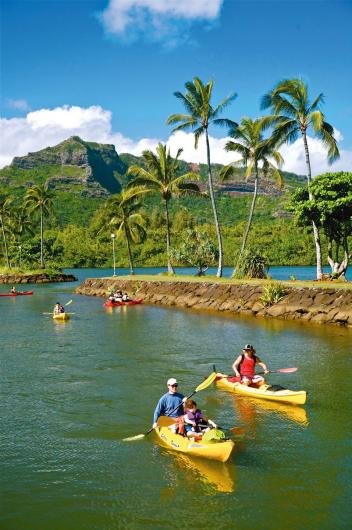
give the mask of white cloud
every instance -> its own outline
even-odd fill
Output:
[[[352,151],[348,151],[340,148],[340,158],[330,166],[328,163],[326,150],[321,142],[317,139],[308,136],[308,143],[312,175],[315,176],[324,172],[347,171],[352,171]],[[286,171],[306,175],[306,165],[303,141],[300,137],[292,145],[284,145],[280,150],[281,153],[285,161],[283,168]],[[343,136],[337,131],[335,131],[339,134],[335,135],[338,138]]]
[[[140,36],[174,45],[188,37],[185,22],[192,23],[198,21],[213,21],[219,16],[223,0],[110,0],[108,6],[99,16],[107,32],[114,34],[129,40],[134,40]]]
[[[8,99],[7,102],[7,106],[14,109],[26,112],[26,111],[31,110],[27,101],[23,99]]]
[[[204,137],[200,139],[198,149],[194,150],[194,138],[191,132],[179,131],[170,135],[169,139],[155,138],[144,138],[136,140],[126,137],[121,132],[112,130],[112,113],[99,106],[93,106],[86,108],[75,106],[64,106],[51,109],[43,109],[29,113],[23,118],[0,119],[0,136],[2,140],[0,148],[0,168],[10,163],[14,156],[24,156],[29,152],[37,151],[48,146],[53,146],[73,135],[80,136],[83,140],[114,144],[118,153],[127,152],[138,156],[146,149],[154,150],[159,142],[166,142],[174,155],[179,147],[184,149],[181,158],[189,162],[206,163],[206,149]],[[340,150],[341,158],[330,167],[327,162],[326,153],[321,143],[317,139],[308,138],[313,176],[328,171],[352,170],[352,151]],[[298,139],[294,144],[282,147],[281,151],[285,161],[283,169],[300,174],[306,174],[305,161],[302,139]],[[228,138],[215,138],[210,135],[211,161],[215,163],[227,164],[235,160],[234,153],[224,152],[224,146]]]

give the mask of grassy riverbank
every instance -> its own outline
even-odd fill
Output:
[[[222,278],[218,278],[214,276],[206,276],[200,277],[184,275],[173,275],[162,274],[158,275],[130,275],[121,277],[122,280],[136,281],[165,282],[185,282],[234,285],[253,285],[265,286],[269,283],[295,288],[323,288],[347,290],[352,289],[352,282],[344,281],[323,281],[291,280],[257,279],[244,279]],[[115,280],[116,281],[119,277],[115,276],[116,277],[107,277]]]

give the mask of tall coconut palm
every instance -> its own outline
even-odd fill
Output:
[[[175,158],[171,157],[169,149],[164,145],[159,143],[156,150],[157,154],[147,150],[143,152],[143,158],[145,163],[146,169],[138,166],[131,166],[128,171],[128,175],[132,175],[135,178],[128,184],[128,189],[131,189],[143,187],[146,193],[157,193],[161,198],[164,206],[164,210],[166,230],[166,244],[168,272],[174,275],[174,271],[170,257],[170,227],[169,204],[172,195],[179,195],[193,193],[201,193],[197,184],[189,181],[191,179],[198,180],[200,176],[192,171],[179,176],[180,169],[178,160],[183,150],[179,148]]]
[[[327,151],[328,162],[331,163],[339,157],[339,153],[333,127],[325,121],[324,113],[319,109],[324,100],[322,92],[311,102],[308,93],[308,86],[300,79],[293,79],[285,79],[279,82],[273,89],[263,96],[261,108],[265,109],[270,108],[276,114],[267,118],[267,123],[274,125],[274,134],[279,141],[290,143],[294,142],[301,133],[303,141],[307,171],[307,177],[309,196],[311,201],[313,197],[310,186],[312,176],[307,135],[308,128],[312,128],[315,135],[323,144]],[[322,263],[320,239],[318,229],[314,221],[312,222],[316,251],[317,273],[317,279],[322,279]]]
[[[35,185],[30,188],[27,192],[25,196],[25,203],[24,201],[25,208],[27,208],[30,214],[39,215],[40,219],[40,228],[41,250],[41,268],[45,268],[44,255],[44,239],[43,235],[44,229],[44,217],[49,216],[53,209],[53,199],[54,195],[53,191],[48,188],[48,181],[46,181],[44,185]]]
[[[211,102],[213,83],[212,79],[205,86],[199,78],[195,77],[192,82],[184,83],[187,90],[185,95],[180,92],[173,93],[184,105],[188,114],[173,114],[167,119],[167,124],[182,123],[173,129],[173,131],[192,129],[194,131],[195,147],[197,149],[200,137],[204,134],[206,141],[207,156],[208,176],[208,185],[216,229],[218,242],[218,264],[217,277],[222,277],[223,261],[223,255],[221,229],[219,221],[213,186],[213,181],[211,168],[210,149],[208,131],[210,123],[212,124],[234,128],[238,124],[227,119],[222,119],[218,118],[219,114],[236,98],[236,94],[233,94],[223,100],[213,108]]]
[[[238,270],[239,264],[245,250],[248,237],[250,230],[257,197],[260,172],[265,176],[271,175],[276,179],[280,187],[283,183],[282,176],[278,168],[282,166],[283,160],[281,155],[277,150],[274,141],[272,137],[265,139],[263,133],[266,127],[265,121],[261,118],[254,120],[245,116],[241,121],[240,125],[229,133],[236,141],[229,140],[225,147],[226,151],[236,152],[242,157],[234,163],[224,167],[220,175],[221,180],[231,177],[235,172],[235,164],[246,167],[245,176],[247,180],[254,175],[254,191],[246,229],[244,235],[240,251],[234,271]],[[273,159],[278,167],[276,167],[269,159]]]
[[[104,230],[108,226],[112,229],[117,231],[115,236],[118,238],[124,237],[126,244],[130,270],[130,274],[134,275],[134,269],[131,250],[131,243],[139,243],[144,241],[146,237],[146,218],[138,211],[141,205],[137,198],[137,194],[126,190],[114,195],[106,202],[104,209],[104,215],[105,221]]]
[[[10,268],[10,265],[8,253],[8,249],[6,233],[5,226],[5,219],[9,217],[10,215],[12,200],[11,198],[1,193],[0,198],[0,221],[3,241],[5,261],[8,268]]]

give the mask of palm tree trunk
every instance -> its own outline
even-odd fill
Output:
[[[130,269],[130,274],[133,275],[135,274],[134,271],[132,259],[132,256],[130,246],[130,241],[129,236],[126,225],[126,223],[124,220],[124,229],[126,241],[128,257]]]
[[[6,236],[4,227],[3,218],[1,214],[0,219],[2,230],[3,240],[4,244],[5,256],[7,267],[10,268],[10,264],[9,261],[7,243]]]
[[[209,142],[208,131],[207,128],[205,132],[206,138],[207,155],[208,173],[208,184],[211,201],[213,212],[216,229],[218,244],[218,251],[219,255],[218,262],[218,268],[216,276],[218,277],[222,277],[223,267],[223,258],[222,239],[221,232],[216,205],[214,193],[210,161],[210,147]]]
[[[170,260],[170,224],[169,220],[168,201],[164,199],[165,209],[165,213],[166,233],[166,245],[167,249],[168,273],[171,274],[175,274],[172,264]]]
[[[41,206],[40,213],[40,229],[41,247],[41,268],[43,269],[45,268],[44,259],[44,254],[43,235],[43,209]]]
[[[251,206],[248,220],[246,230],[244,235],[240,252],[236,265],[234,273],[238,269],[241,259],[242,256],[245,250],[249,233],[251,227],[253,215],[255,207],[258,190],[258,183],[259,177],[258,172],[258,168],[256,165],[255,170],[255,174],[254,189],[252,202]]]
[[[322,260],[320,239],[319,232],[317,227],[314,221],[312,221],[312,225],[316,249],[316,257],[317,277],[318,281],[322,279]],[[311,169],[309,152],[307,139],[305,130],[302,133],[305,151],[306,164],[307,168],[307,175],[308,187],[309,199],[311,200],[313,199],[313,195],[310,188],[311,178]]]

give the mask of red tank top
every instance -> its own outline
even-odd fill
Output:
[[[240,370],[240,374],[243,376],[247,376],[252,377],[255,375],[255,369],[256,359],[254,358],[249,358],[245,356],[241,364]]]

